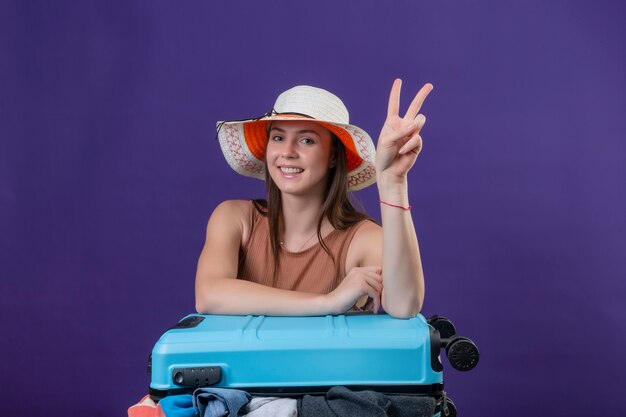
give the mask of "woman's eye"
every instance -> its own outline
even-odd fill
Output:
[[[281,141],[282,139],[282,137],[278,136],[273,136],[272,139],[272,141]]]
[[[310,138],[302,138],[300,141],[303,143],[308,144],[312,144],[315,142]]]

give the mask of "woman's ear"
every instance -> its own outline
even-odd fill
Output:
[[[332,149],[330,157],[329,167],[330,169],[335,168],[335,167],[337,163],[337,158],[338,150],[336,145],[332,147]],[[335,139],[336,141],[338,140],[336,139]]]
[[[335,149],[331,155],[330,159],[329,168],[331,168],[331,169],[335,167],[337,162],[336,154],[336,150]]]

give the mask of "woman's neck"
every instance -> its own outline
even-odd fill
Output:
[[[307,236],[316,231],[323,202],[321,198],[304,198],[297,196],[287,195],[283,194],[282,198],[283,234],[288,235],[283,238],[287,239],[287,236],[296,237]],[[322,225],[322,234],[324,234],[324,228],[326,221]]]

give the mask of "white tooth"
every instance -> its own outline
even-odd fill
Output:
[[[304,171],[301,169],[297,168],[281,167],[281,169],[284,173],[291,174],[298,173]]]

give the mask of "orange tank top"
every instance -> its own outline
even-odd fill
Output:
[[[333,254],[338,265],[334,264],[332,259],[323,249],[319,242],[315,245],[300,252],[294,253],[281,248],[279,255],[279,268],[274,285],[273,278],[273,259],[269,234],[269,225],[268,218],[259,213],[251,202],[250,207],[250,221],[251,229],[248,241],[240,248],[238,272],[238,278],[264,285],[283,289],[322,294],[327,294],[334,290],[345,276],[345,264],[347,252],[352,239],[358,229],[366,220],[359,222],[345,230],[334,230],[325,237],[324,241],[329,250]]]

